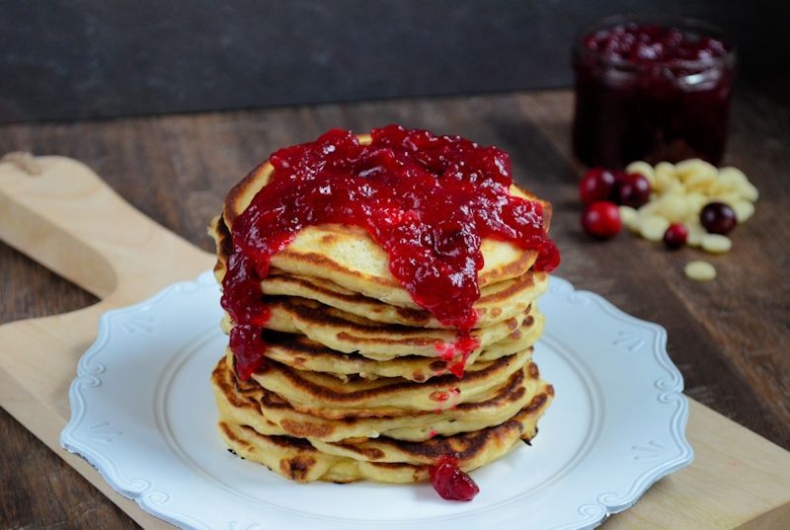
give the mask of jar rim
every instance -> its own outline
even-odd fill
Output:
[[[684,16],[656,14],[622,14],[601,18],[582,26],[577,32],[574,40],[573,53],[574,59],[593,59],[602,65],[626,71],[640,71],[645,69],[665,66],[674,69],[692,71],[701,71],[720,66],[731,67],[735,64],[737,54],[735,45],[720,27],[706,21]],[[598,50],[591,50],[583,44],[583,37],[611,28],[629,24],[651,24],[669,28],[676,28],[684,33],[694,34],[700,37],[711,37],[722,41],[725,47],[725,53],[719,56],[696,59],[677,59],[650,61],[638,63],[610,54],[605,54]]]

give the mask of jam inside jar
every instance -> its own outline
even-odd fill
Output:
[[[688,19],[628,16],[606,18],[586,29],[574,45],[573,56],[576,103],[573,127],[573,150],[579,161],[586,165],[620,168],[635,160],[676,162],[684,159],[698,157],[717,165],[724,155],[735,62],[735,48],[724,39],[720,30],[705,23]]]

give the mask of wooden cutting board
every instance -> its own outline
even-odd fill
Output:
[[[191,279],[213,266],[213,257],[153,222],[120,198],[89,168],[75,160],[59,157],[20,158],[0,163],[0,239],[98,297],[101,302],[89,308],[62,315],[16,322],[0,326],[0,405],[145,528],[169,528],[171,526],[145,513],[134,503],[113,491],[89,464],[59,447],[59,434],[70,418],[68,388],[76,373],[77,361],[96,337],[98,318],[106,310],[135,303],[178,281]],[[790,453],[691,399],[691,412],[687,433],[697,456],[691,466],[656,483],[634,507],[607,520],[604,529],[632,528],[649,529],[790,529]]]

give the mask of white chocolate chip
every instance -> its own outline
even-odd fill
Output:
[[[746,200],[739,200],[732,203],[732,208],[736,215],[737,220],[739,224],[743,223],[749,219],[755,212],[755,208],[754,204]]]
[[[698,158],[684,160],[678,163],[674,166],[677,173],[681,179],[685,179],[694,174],[707,173],[715,176],[718,170],[710,163]]]
[[[639,208],[638,212],[641,217],[644,217],[650,215],[654,215],[658,212],[659,204],[658,200],[652,200]]]
[[[692,261],[685,266],[684,271],[685,275],[689,278],[696,281],[709,281],[715,279],[716,275],[716,269],[709,263],[702,261]]]
[[[702,240],[708,233],[698,220],[700,219],[694,219],[685,223],[688,230],[687,245],[694,247],[700,247],[702,243]]]
[[[759,197],[759,193],[757,189],[754,185],[749,182],[744,182],[736,185],[736,191],[744,198],[749,201],[753,202],[757,201]]]
[[[688,200],[685,195],[678,193],[667,193],[660,198],[657,202],[658,204],[657,213],[668,220],[671,223],[681,222],[687,217],[689,208]]]
[[[748,181],[743,173],[738,169],[730,167],[720,169],[717,180],[720,185],[725,186],[731,189],[735,189],[740,184]]]
[[[624,226],[631,231],[635,232],[639,232],[639,229],[641,222],[640,216],[636,209],[626,206],[619,206],[619,212],[621,220]]]
[[[684,181],[685,188],[691,191],[707,191],[717,182],[717,176],[715,172],[700,172],[689,175]]]
[[[666,162],[661,162],[655,166],[655,178],[654,189],[660,193],[663,193],[672,187],[674,183],[679,182],[677,178],[674,165]]]
[[[749,182],[747,177],[740,169],[730,166],[724,167],[719,170],[719,179],[729,182],[736,183]]]
[[[642,237],[650,241],[660,241],[663,237],[670,223],[666,218],[655,215],[649,215],[642,218],[640,233]]]
[[[712,253],[724,253],[730,251],[733,242],[726,236],[718,234],[708,234],[702,238],[701,243],[703,250]]]
[[[740,193],[736,192],[731,192],[718,195],[711,195],[708,202],[722,202],[728,205],[730,205],[735,202],[743,199]]]
[[[676,178],[676,169],[674,164],[667,162],[659,162],[654,168],[657,178],[661,174],[666,174],[672,177],[672,178]]]
[[[700,210],[709,202],[709,198],[703,193],[699,192],[693,192],[686,195],[686,197],[688,208],[688,214],[698,218]]]
[[[722,195],[735,192],[737,184],[732,182],[728,182],[718,177],[705,191],[708,195],[713,196]]]

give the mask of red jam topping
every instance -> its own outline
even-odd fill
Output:
[[[390,271],[418,305],[431,312],[442,323],[459,329],[459,338],[451,348],[462,350],[463,360],[479,343],[468,334],[478,320],[473,305],[480,295],[476,273],[484,266],[480,246],[483,238],[494,238],[539,252],[535,269],[549,272],[559,265],[559,252],[546,234],[548,220],[540,203],[519,198],[508,193],[512,180],[509,155],[494,147],[483,147],[457,136],[435,136],[430,133],[393,125],[372,131],[370,145],[362,145],[350,131],[331,130],[312,142],[278,150],[268,159],[275,169],[267,186],[255,196],[248,208],[232,222],[233,250],[223,284],[222,304],[236,324],[231,332],[230,343],[239,377],[245,380],[262,364],[265,346],[260,334],[269,314],[261,298],[260,281],[267,276],[272,255],[284,249],[303,227],[334,223],[363,227],[388,254]],[[463,365],[452,372],[463,374]]]
[[[458,468],[458,460],[454,456],[446,455],[439,458],[439,463],[435,466],[431,466],[429,472],[431,483],[434,488],[443,499],[450,500],[471,501],[479,492],[479,487],[467,473]]]
[[[677,28],[667,27],[654,24],[626,24],[603,30],[587,35],[583,39],[583,45],[589,50],[598,52],[605,56],[637,64],[679,61],[699,61],[723,56],[728,52],[725,43],[712,37],[693,37]]]

